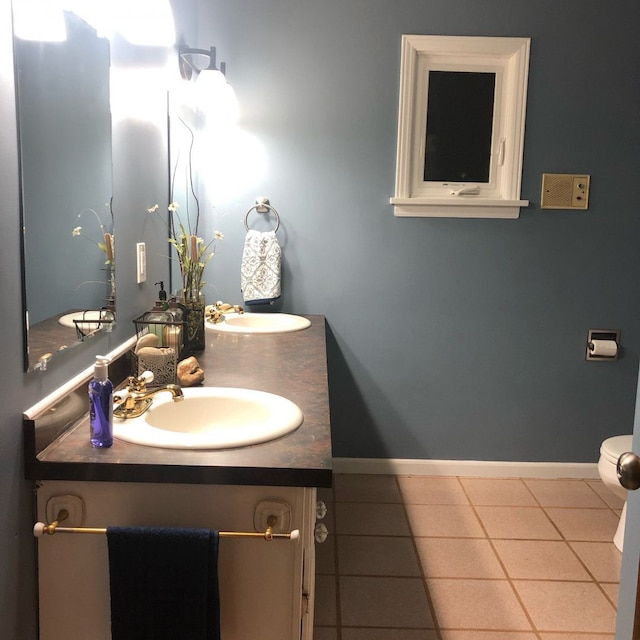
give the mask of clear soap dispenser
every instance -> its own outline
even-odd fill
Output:
[[[170,323],[165,326],[163,330],[163,341],[164,346],[173,348],[177,357],[181,354],[183,346],[183,310],[178,304],[175,297],[171,297],[168,304],[167,312],[170,317]]]
[[[153,308],[141,316],[141,320],[147,328],[149,333],[155,334],[158,338],[158,347],[168,346],[165,343],[165,330],[167,323],[172,322],[172,317],[168,310],[167,295],[164,289],[164,284],[162,281],[154,284],[160,285],[160,289],[158,293],[158,298]]]
[[[160,288],[158,292],[158,300],[155,306],[160,306],[164,310],[168,309],[167,297],[167,293],[164,287],[164,281],[155,282],[155,286],[159,286]]]
[[[88,387],[90,409],[89,413],[90,421],[90,440],[93,447],[106,448],[112,446],[113,438],[113,409],[112,400],[113,386],[108,377],[108,371],[109,359],[103,356],[97,356],[94,368],[94,376]]]

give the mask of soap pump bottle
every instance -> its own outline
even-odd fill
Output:
[[[167,293],[164,287],[164,281],[156,282],[154,286],[159,286],[160,288],[158,292],[158,301],[155,306],[159,306],[164,310],[168,309],[167,297]]]
[[[103,356],[97,356],[94,368],[94,376],[88,387],[90,410],[90,438],[92,446],[99,448],[106,448],[112,446],[113,436],[113,412],[112,397],[113,387],[112,383],[108,378],[108,371],[109,359]]]

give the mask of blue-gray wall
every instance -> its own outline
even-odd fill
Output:
[[[634,28],[640,17],[640,6],[631,0],[608,5],[596,0],[491,0],[478,4],[459,0],[240,0],[234,3],[199,1],[199,17],[185,13],[180,20],[187,35],[199,24],[198,46],[216,45],[241,102],[244,127],[264,145],[268,160],[268,175],[228,198],[217,197],[211,181],[205,207],[215,203],[213,226],[226,234],[207,280],[217,285],[207,296],[238,302],[244,214],[256,195],[268,195],[284,221],[281,237],[285,253],[283,311],[326,314],[330,328],[330,366],[334,447],[338,456],[596,461],[600,441],[607,435],[631,430],[640,343],[638,318],[639,224],[633,190],[639,167],[638,82],[636,68],[640,47]],[[395,219],[388,201],[394,184],[400,34],[404,33],[531,36],[532,46],[522,195],[532,203],[517,220]],[[35,639],[35,577],[30,484],[22,479],[20,413],[131,332],[123,321],[108,344],[103,337],[89,350],[66,353],[44,374],[22,374],[17,160],[8,0],[0,0],[0,238],[0,327],[2,408],[0,419],[0,621],[3,637],[19,640]],[[154,287],[135,285],[134,243],[148,242],[149,281],[166,277],[163,238],[149,223],[146,208],[167,194],[162,132],[150,125],[122,119],[116,123],[114,146],[114,187],[118,243],[118,318],[131,318],[151,304]],[[593,175],[588,212],[541,211],[538,204],[542,172],[584,172]],[[583,362],[587,328],[621,328],[625,356],[615,365]],[[136,53],[116,48],[116,55],[125,61]]]
[[[256,194],[266,194],[282,216],[285,264],[283,310],[326,315],[331,331],[330,367],[334,449],[337,456],[547,461],[595,461],[604,436],[631,431],[640,341],[639,311],[640,219],[633,191],[640,168],[638,111],[640,92],[637,70],[640,4],[627,0],[608,6],[599,1],[489,0],[481,4],[456,0],[323,0],[245,0],[236,3],[200,1],[199,46],[217,45],[243,111],[242,125],[264,144],[268,158],[268,176],[227,202],[217,200],[217,224],[226,235],[207,280],[215,282],[223,299],[239,300],[238,267],[244,230],[241,219]],[[522,195],[532,203],[516,220],[396,219],[388,202],[394,188],[400,41],[402,33],[465,35],[530,36],[531,52]],[[588,212],[540,210],[541,175],[545,172],[590,174],[593,180]],[[588,328],[620,328],[625,356],[615,364],[584,362]]]

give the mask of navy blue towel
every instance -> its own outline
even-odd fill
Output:
[[[217,567],[219,532],[206,529],[187,529],[120,527],[108,527],[107,532],[110,574],[112,640],[220,640],[219,600]]]

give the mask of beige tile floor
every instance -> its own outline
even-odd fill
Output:
[[[328,540],[316,547],[316,599],[314,640],[613,640],[621,555],[611,542],[623,504],[608,493],[599,480],[557,480],[371,475],[335,475],[333,489],[319,491],[319,498],[327,503]]]

